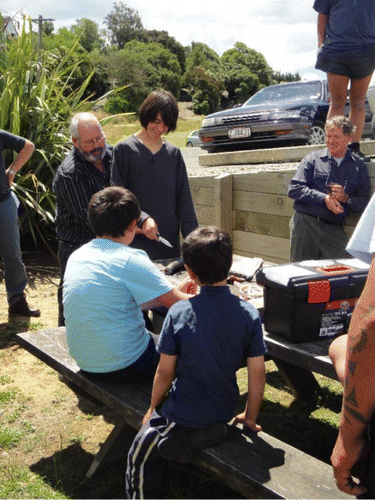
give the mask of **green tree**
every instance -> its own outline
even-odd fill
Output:
[[[88,74],[92,73],[93,75],[85,89],[84,97],[92,96],[98,98],[109,90],[109,83],[108,76],[106,72],[106,66],[103,61],[105,56],[97,48],[88,53],[81,43],[82,37],[79,35],[83,33],[76,25],[69,29],[64,27],[59,29],[56,34],[43,37],[43,49],[56,57],[50,57],[47,63],[50,70],[56,67],[64,59],[67,66],[76,65],[76,69],[71,78],[71,88],[78,89],[86,79]]]
[[[74,35],[78,37],[80,45],[88,52],[91,52],[96,49],[101,51],[104,47],[105,42],[103,37],[100,32],[98,23],[86,18],[76,20],[76,24],[75,24],[70,27],[70,30]]]
[[[191,69],[185,77],[185,81],[191,90],[192,89],[191,93],[193,104],[193,109],[196,114],[206,114],[214,112],[218,109],[220,102],[220,97],[224,88],[221,82],[210,76],[203,68],[197,67],[199,68]]]
[[[300,81],[301,79],[299,74],[297,71],[295,74],[287,73],[283,74],[278,71],[272,73],[272,83],[275,84],[286,82]]]
[[[144,30],[142,37],[142,41],[149,43],[152,42],[160,43],[162,45],[171,52],[176,55],[179,61],[182,73],[184,73],[185,69],[186,58],[185,53],[185,48],[165,31],[151,30]]]
[[[143,28],[142,22],[137,10],[128,7],[122,2],[114,3],[113,10],[105,17],[104,22],[107,26],[111,43],[116,44],[119,49],[122,49],[126,43],[134,39],[138,39],[142,36]]]
[[[119,51],[114,51],[108,54],[107,61],[108,72],[111,78],[116,82],[116,86],[129,85],[120,95],[129,102],[129,109],[135,111],[150,92],[161,87],[173,93],[178,98],[181,85],[181,71],[179,62],[177,57],[159,43],[147,43],[134,40],[125,45],[123,49]]]
[[[194,112],[198,114],[207,114],[215,111],[219,108],[221,94],[224,90],[222,68],[219,55],[205,44],[193,42],[191,49],[188,53],[186,60],[186,71],[183,80],[184,87],[186,88],[192,99]]]
[[[220,81],[222,72],[221,67],[221,63],[220,58],[216,52],[207,45],[203,43],[198,42],[193,42],[191,48],[188,53],[186,60],[186,72],[199,68],[203,69],[206,73],[210,73],[212,77],[214,76]]]
[[[50,35],[53,33],[54,29],[54,25],[52,21],[43,21],[42,26],[42,30],[44,35]]]
[[[262,54],[248,47],[243,43],[237,42],[232,49],[227,50],[221,57],[221,61],[224,73],[224,83],[229,99],[233,103],[242,103],[262,87],[272,84],[272,68],[267,64],[266,60]]]
[[[244,102],[260,88],[260,84],[258,76],[245,66],[239,64],[229,65],[225,65],[225,70],[224,85],[226,92],[226,100],[231,104],[238,104]]]

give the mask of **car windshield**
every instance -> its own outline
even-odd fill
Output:
[[[247,106],[269,102],[273,102],[281,100],[298,99],[305,99],[307,98],[312,100],[319,99],[321,95],[321,82],[301,82],[300,84],[286,85],[279,85],[264,88],[251,97],[248,101],[245,102],[243,106]]]

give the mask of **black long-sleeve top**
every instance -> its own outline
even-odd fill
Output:
[[[161,243],[148,239],[142,235],[137,234],[131,246],[145,250],[151,259],[163,259],[179,257],[180,253],[179,232],[181,228],[182,237],[185,237],[198,226],[187,175],[186,167],[180,150],[172,144],[165,142],[159,151],[154,155],[138,138],[133,135],[117,145],[114,149],[111,179],[111,184],[123,186],[135,194],[142,210],[151,216],[157,223],[160,235],[165,238],[172,244],[173,248],[169,248]]]

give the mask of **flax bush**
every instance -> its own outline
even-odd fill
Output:
[[[80,89],[72,90],[71,85],[75,73],[81,62],[69,64],[71,53],[75,50],[75,46],[69,48],[63,60],[52,52],[39,50],[36,34],[32,32],[31,21],[25,25],[17,38],[8,38],[0,31],[0,128],[28,139],[35,144],[35,152],[16,178],[13,188],[21,203],[21,231],[26,242],[31,241],[38,249],[42,244],[54,249],[55,238],[53,222],[55,203],[51,187],[54,174],[58,166],[70,148],[68,126],[69,119],[75,111],[88,111],[96,104],[82,97],[93,74],[89,74]],[[6,164],[13,160],[8,153]]]

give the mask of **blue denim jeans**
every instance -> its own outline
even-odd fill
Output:
[[[4,276],[7,295],[9,305],[11,305],[19,300],[23,293],[27,282],[27,277],[25,267],[22,261],[22,256],[20,244],[20,239],[17,208],[17,199],[13,193],[7,200],[0,202],[0,254],[4,264]]]

